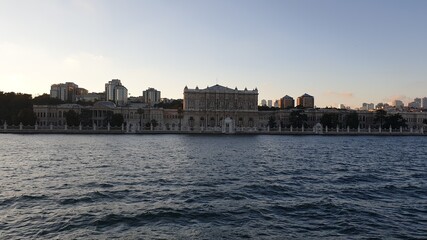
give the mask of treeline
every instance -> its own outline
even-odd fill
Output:
[[[14,93],[15,92],[6,93],[0,92],[0,123],[3,125],[6,121],[8,125],[14,124],[12,125],[17,125],[21,123],[21,122],[25,125],[34,125],[36,121],[36,116],[33,111],[33,99],[30,94]]]
[[[8,93],[0,92],[0,124],[4,125],[5,121],[8,125],[18,125],[21,123],[24,125],[34,125],[37,120],[35,113],[33,111],[33,105],[53,105],[65,103],[58,99],[50,98],[49,94],[44,94],[40,96],[34,98],[29,94],[10,92]]]
[[[54,98],[50,98],[50,94],[45,94],[38,96],[34,98],[29,94],[19,93],[12,92],[6,93],[0,91],[0,123],[2,126],[5,122],[9,125],[18,125],[21,123],[24,125],[35,125],[37,119],[35,114],[33,111],[33,105],[54,105],[63,104],[67,102]],[[94,103],[81,102],[77,102],[77,104],[86,105]]]

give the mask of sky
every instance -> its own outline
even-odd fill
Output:
[[[37,0],[0,0],[0,91],[29,93],[35,96],[49,92],[51,83],[73,82],[92,92],[103,92],[106,82],[119,78],[132,96],[140,96],[145,89],[153,87],[161,91],[162,97],[182,99],[184,86],[203,88],[217,84],[233,88],[259,89],[259,99],[275,100],[287,95],[297,98],[305,93],[315,96],[315,105],[319,107],[344,105],[358,107],[364,102],[390,102],[395,99],[403,100],[406,104],[414,98],[427,96],[427,1],[420,0],[183,0]]]

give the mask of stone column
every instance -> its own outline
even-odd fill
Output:
[[[360,133],[360,126],[358,126],[358,133]]]
[[[268,124],[267,128],[267,132],[271,131],[270,130],[270,126]]]
[[[66,123],[64,129],[67,130],[68,129],[68,125]]]
[[[109,122],[108,121],[107,127],[107,131],[111,131],[110,130],[111,127]]]
[[[53,130],[53,125],[54,124],[50,123],[50,130]]]
[[[97,126],[95,122],[93,125],[93,131],[96,131],[97,130]]]
[[[150,130],[153,131],[153,125],[154,124],[150,123]]]
[[[121,131],[124,131],[124,123],[122,123],[121,127]]]
[[[22,121],[19,125],[20,130],[24,129],[23,128],[23,126]]]
[[[302,132],[304,132],[304,123],[302,126],[302,130],[301,128]]]
[[[328,126],[325,126],[325,132],[328,133]]]
[[[80,132],[82,129],[82,124],[80,122],[79,127]]]
[[[368,132],[371,133],[371,126],[369,124],[368,128]]]
[[[389,128],[389,132],[392,133],[392,128],[390,124]]]
[[[351,132],[350,131],[350,129],[348,125],[347,127],[347,133]]]
[[[290,132],[293,132],[293,126],[291,124],[290,128]]]
[[[401,125],[400,127],[400,133],[404,132],[403,131],[403,129]]]
[[[35,123],[35,130],[38,130],[38,125],[39,124]]]
[[[339,131],[339,125],[337,125],[336,130],[337,134]]]
[[[279,132],[281,132],[281,124],[279,124]]]
[[[410,132],[413,133],[413,127],[410,127]]]
[[[383,132],[382,131],[382,127],[380,125],[379,129],[379,133]]]
[[[4,126],[4,130],[7,130],[7,123],[5,122],[3,126]]]

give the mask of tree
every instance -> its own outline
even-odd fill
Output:
[[[289,118],[290,124],[291,126],[296,127],[302,127],[303,125],[305,126],[308,119],[307,115],[303,113],[303,110],[295,110],[297,111],[292,111]]]
[[[17,116],[17,122],[24,124],[22,125],[27,125],[34,126],[37,118],[33,110],[27,108],[25,109],[20,110]]]
[[[355,111],[353,111],[346,115],[345,120],[346,126],[351,127],[349,128],[355,129],[359,127],[359,120],[358,113]]]
[[[78,126],[80,123],[80,114],[79,114],[73,110],[69,110],[69,111],[64,113],[66,120],[68,126]]]
[[[179,128],[181,131],[181,123],[183,116],[183,109],[182,108],[178,108],[177,113],[178,113],[179,123]]]
[[[152,119],[152,120],[146,123],[145,126],[148,128],[152,127],[151,126],[152,124],[153,127],[157,127],[158,126],[158,122],[154,119]]]
[[[142,115],[144,114],[144,110],[142,108],[138,108],[137,112],[140,116],[140,123],[139,124],[141,128],[142,125]]]
[[[275,128],[277,127],[276,120],[274,116],[270,116],[269,118],[268,125],[270,128]]]
[[[124,122],[124,118],[122,114],[118,113],[112,115],[111,124],[113,126],[122,126],[123,122]]]
[[[397,113],[397,114],[390,115],[386,117],[384,125],[386,126],[384,127],[390,127],[391,125],[391,128],[396,129],[401,127],[405,127],[407,126],[406,121],[401,115]]]
[[[332,128],[336,127],[339,123],[339,115],[336,113],[326,113],[321,117],[320,122],[324,127]]]
[[[0,120],[2,123],[7,122],[10,126],[10,124],[17,125],[21,122],[21,118],[17,116],[21,113],[21,117],[23,117],[23,114],[27,114],[30,111],[32,111],[32,99],[31,95],[27,94],[15,93],[14,92],[6,93],[0,92]],[[27,109],[22,112],[21,111]]]
[[[181,99],[176,99],[178,100],[173,100],[170,102],[161,102],[157,104],[156,104],[153,106],[157,108],[172,109],[178,109],[183,107],[183,100]]]
[[[91,126],[92,124],[92,111],[94,110],[90,110],[88,109],[83,108],[81,109],[80,120],[82,125],[85,126]]]
[[[375,112],[374,122],[375,124],[380,123],[380,126],[383,127],[383,125],[386,119],[387,112],[385,110],[381,109],[380,109]]]
[[[66,103],[60,99],[56,98],[51,98],[50,95],[45,93],[45,94],[35,97],[32,102],[33,102],[34,105],[56,105]]]

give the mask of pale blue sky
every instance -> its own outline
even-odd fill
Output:
[[[103,91],[105,82],[118,77],[134,96],[141,95],[146,88],[153,87],[162,91],[162,97],[181,98],[183,89],[187,84],[190,88],[211,86],[217,83],[225,86],[252,89],[257,87],[260,93],[259,99],[277,99],[285,95],[296,97],[305,93],[313,94],[317,106],[336,106],[341,103],[357,107],[364,102],[388,102],[398,97],[406,103],[414,98],[427,96],[427,1],[421,0],[351,0],[302,0],[286,1],[240,0],[214,1],[203,0],[101,1],[82,0],[70,1],[40,0],[36,1],[0,0],[0,91],[11,91],[35,94],[49,93],[50,84],[71,81],[91,91]]]

